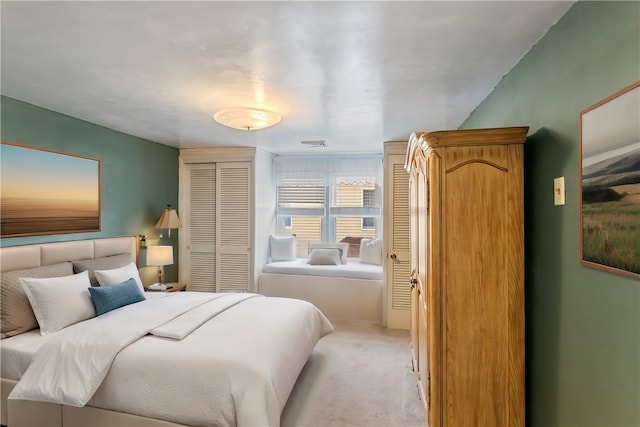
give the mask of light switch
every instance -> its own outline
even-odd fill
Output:
[[[565,182],[564,177],[554,178],[554,205],[565,205]]]

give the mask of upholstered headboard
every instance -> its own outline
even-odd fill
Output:
[[[121,254],[131,254],[138,264],[138,236],[124,236],[118,237],[49,243],[34,244],[0,248],[0,272],[38,267],[68,261],[74,261],[97,258]]]

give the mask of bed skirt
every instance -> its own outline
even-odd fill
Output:
[[[8,400],[7,397],[17,382],[13,380],[2,378],[0,387],[2,392],[2,425],[8,425],[12,427],[31,427],[36,426],[59,427],[83,427],[87,426],[98,427],[111,427],[115,426],[126,427],[179,427],[183,425],[160,420],[87,406],[81,407],[75,407],[51,403],[20,400]]]
[[[359,279],[268,273],[260,273],[258,281],[258,293],[268,296],[302,299],[311,302],[317,307],[331,320],[340,320],[359,321],[378,324],[382,324],[382,301],[384,285],[384,280]]]

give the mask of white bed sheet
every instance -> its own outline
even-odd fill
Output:
[[[348,260],[348,264],[334,265],[314,265],[308,264],[306,258],[299,258],[293,261],[288,261],[272,262],[265,265],[263,269],[263,273],[301,275],[358,279],[375,280],[382,280],[384,275],[382,266],[370,264],[361,263],[357,261]]]
[[[2,378],[14,380],[19,380],[33,359],[38,349],[56,334],[41,336],[39,329],[35,329],[22,334],[0,340],[0,371]]]
[[[18,381],[22,376],[30,364],[39,348],[55,336],[61,331],[43,336],[40,333],[40,329],[33,329],[33,330],[11,337],[0,340],[0,377]],[[169,293],[161,293],[145,293],[146,299],[159,298],[169,296]]]
[[[107,376],[89,402],[89,406],[166,420],[189,425],[278,425],[280,413],[285,404],[299,373],[319,338],[333,329],[317,309],[309,304],[283,298],[252,298],[225,311],[203,325],[181,341],[146,335],[121,351],[114,360]],[[33,358],[37,349],[46,342],[32,331],[21,338],[2,346],[3,351],[13,352],[23,359],[19,366]]]

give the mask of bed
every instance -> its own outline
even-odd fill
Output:
[[[340,320],[359,321],[378,324],[382,323],[382,300],[384,285],[384,273],[381,265],[362,263],[353,259],[348,259],[346,264],[332,265],[310,265],[305,258],[299,258],[291,261],[272,262],[265,265],[258,279],[258,292],[264,295],[300,299],[311,302],[321,310],[331,320]]]
[[[2,424],[17,427],[31,425],[66,426],[93,426],[258,425],[278,426],[281,413],[298,376],[318,340],[334,329],[319,308],[308,302],[287,298],[267,297],[256,294],[216,294],[189,292],[172,293],[144,293],[145,299],[72,324],[42,336],[39,329],[4,331],[0,346],[2,361]],[[7,281],[16,274],[29,276],[31,272],[71,262],[75,276],[78,269],[85,269],[93,284],[111,269],[116,261],[121,264],[137,259],[137,238],[123,237],[0,248],[3,300],[7,293]],[[138,286],[134,282],[128,283],[129,289]]]

